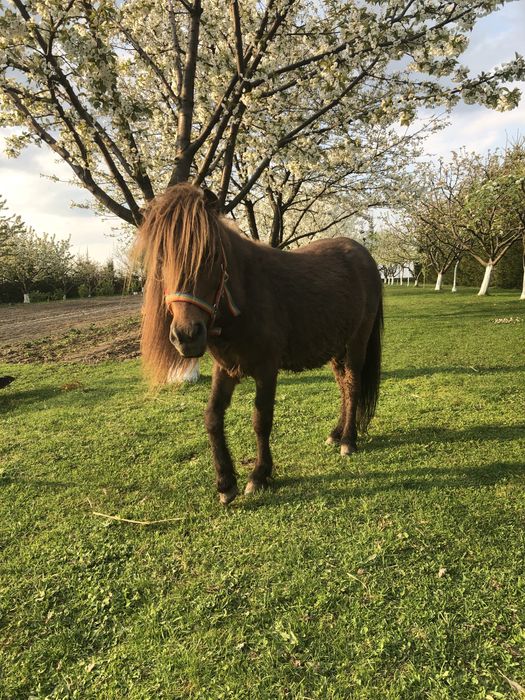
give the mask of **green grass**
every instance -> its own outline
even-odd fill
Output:
[[[494,318],[525,317],[525,304],[512,292],[479,299],[471,291],[458,294],[396,289],[387,292],[384,375],[378,412],[359,454],[346,461],[323,443],[337,416],[337,390],[327,369],[279,378],[273,444],[277,478],[275,489],[248,499],[241,496],[226,510],[218,505],[202,416],[209,389],[209,362],[199,385],[148,396],[136,361],[93,366],[48,364],[1,367],[18,378],[1,396],[0,559],[0,698],[250,699],[512,699],[520,694],[506,679],[525,686],[525,323],[494,324]],[[244,484],[255,452],[250,416],[255,386],[246,379],[236,393],[227,421],[231,447]],[[180,519],[146,528],[93,516],[93,510],[139,520]]]

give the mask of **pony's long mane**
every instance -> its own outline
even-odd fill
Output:
[[[220,239],[218,215],[207,207],[203,189],[184,183],[171,187],[151,201],[146,210],[133,247],[133,257],[143,260],[146,277],[142,315],[141,348],[144,365],[152,383],[159,384],[180,380],[186,372],[190,372],[196,361],[182,358],[169,340],[170,317],[164,301],[164,293],[178,290],[191,291],[196,281],[199,270],[215,258]]]

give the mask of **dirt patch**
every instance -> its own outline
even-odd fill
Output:
[[[59,361],[92,364],[108,360],[120,360],[138,357],[139,351],[140,310],[141,299],[136,297],[119,298],[106,300],[82,300],[35,305],[27,310],[20,305],[11,307],[0,307],[0,361],[8,363],[30,363]]]

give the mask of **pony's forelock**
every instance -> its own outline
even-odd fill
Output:
[[[192,362],[182,357],[169,341],[170,318],[163,298],[167,291],[183,290],[190,291],[196,282],[198,271],[216,257],[219,240],[217,215],[207,210],[203,190],[190,184],[180,184],[170,188],[150,202],[145,212],[143,222],[138,232],[132,252],[133,257],[143,260],[146,277],[144,293],[141,339],[141,350],[146,370],[151,382],[155,384],[167,383],[172,378],[182,376],[191,366]]]

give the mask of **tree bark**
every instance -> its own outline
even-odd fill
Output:
[[[494,265],[492,261],[489,261],[485,268],[485,271],[483,279],[478,295],[479,296],[487,295],[490,283],[491,276]]]
[[[453,283],[451,292],[452,291],[453,293],[457,292],[457,271],[459,263],[459,260],[457,260],[454,267]]]
[[[30,297],[29,293],[24,293],[23,296],[23,302],[26,303],[30,303]]]
[[[525,236],[524,234],[523,241],[523,255],[522,259],[523,263],[523,277],[522,292],[520,298],[520,300],[525,300]]]
[[[438,272],[436,283],[435,286],[435,291],[440,291],[441,289],[443,276],[443,272],[441,271]]]
[[[191,167],[195,153],[191,146],[191,137],[193,118],[195,83],[198,55],[200,27],[202,8],[201,0],[196,0],[191,8],[190,21],[188,33],[188,39],[181,93],[177,132],[176,147],[177,152],[176,161],[168,186],[172,186],[189,179]]]

